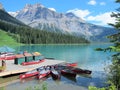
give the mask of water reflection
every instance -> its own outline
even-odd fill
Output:
[[[72,81],[76,83],[77,83],[76,77],[72,77],[67,75],[62,75],[64,78],[61,79],[65,80],[63,79],[65,78]]]
[[[51,82],[55,82],[53,83],[56,84],[59,89],[59,84],[60,86],[62,82],[62,85],[64,82],[64,85],[68,85],[71,84],[75,86],[73,87],[78,87],[82,86],[88,88],[88,86],[91,86],[89,85],[93,86],[102,87],[108,85],[103,82],[105,82],[105,78],[106,76],[104,72],[93,72],[91,77],[87,75],[88,76],[82,75],[78,75],[75,77],[73,77],[62,75],[60,80],[58,81],[53,80],[51,76],[46,77],[39,80],[36,78],[36,76],[20,80],[16,82],[10,84],[5,87],[2,88],[7,88],[4,90],[26,90],[24,89],[32,85],[33,86],[40,85],[44,83],[46,81],[48,86],[51,85]],[[12,88],[16,88],[20,87],[21,85],[22,89],[21,88],[19,89],[14,89]],[[102,73],[103,77],[100,77]]]

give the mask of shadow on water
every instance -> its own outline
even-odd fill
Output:
[[[76,77],[72,77],[67,75],[62,75],[62,79],[64,80],[68,79],[69,80],[74,81],[72,82],[77,82]],[[65,78],[66,78],[67,79],[65,79]]]
[[[94,71],[92,75],[85,75],[81,74],[80,76],[80,74],[75,77],[65,76],[67,75],[62,75],[61,82],[65,82],[66,84],[69,83],[67,84],[71,83],[77,86],[82,86],[88,88],[88,86],[104,87],[109,86],[104,82],[106,82],[106,78],[105,80],[106,76],[104,72],[100,72],[96,71],[95,72]],[[100,77],[101,76],[103,77]]]
[[[108,86],[107,83],[104,83],[108,80],[106,80],[106,76],[105,72],[99,72],[101,71],[97,72],[99,71],[94,71],[91,76],[92,77],[87,77],[83,76],[85,77],[79,75],[78,77],[77,75],[76,81],[77,79],[76,85],[83,86],[84,87],[93,86],[100,87],[104,87]]]

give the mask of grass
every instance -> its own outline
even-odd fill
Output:
[[[31,86],[25,89],[26,90],[48,90],[47,87],[47,83],[43,83],[42,86],[32,86],[34,87]]]
[[[9,45],[18,45],[20,44],[16,42],[12,37],[7,34],[7,32],[3,31],[0,29],[0,46]]]

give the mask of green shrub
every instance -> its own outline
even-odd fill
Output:
[[[98,88],[94,86],[90,86],[89,85],[88,90],[117,90],[115,85],[113,83],[109,82],[108,83],[112,84],[110,86],[101,88]]]
[[[104,88],[98,88],[93,86],[89,86],[89,88],[87,89],[92,90],[107,90]]]

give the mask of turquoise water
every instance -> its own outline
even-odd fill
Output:
[[[108,44],[84,44],[82,45],[38,45],[26,46],[16,47],[16,50],[19,51],[25,51],[27,50],[29,52],[36,52],[36,51],[41,53],[42,54],[47,58],[53,58],[59,60],[63,60],[69,62],[78,62],[79,66],[79,67],[86,68],[84,69],[88,68],[93,71],[103,71],[103,65],[104,67],[106,63],[107,65],[110,59],[110,55],[112,55],[112,53],[108,52],[102,52],[93,50],[96,48],[102,47],[100,48],[105,48],[110,45]]]
[[[53,81],[51,77],[47,78],[47,81],[46,79],[49,89],[47,90],[54,90],[59,89],[57,88],[63,87],[64,90],[73,90],[71,89],[66,88],[66,85],[74,88],[74,90],[87,90],[88,86],[90,85],[100,87],[106,86],[104,82],[106,81],[106,74],[104,70],[111,62],[111,58],[110,56],[114,53],[112,52],[105,52],[95,51],[94,49],[99,47],[104,48],[108,47],[111,44],[83,44],[81,45],[32,45],[30,46],[28,45],[16,47],[14,48],[18,51],[16,52],[20,51],[37,52],[39,52],[45,56],[47,58],[53,58],[59,60],[63,60],[69,62],[78,62],[78,67],[80,67],[84,69],[87,69],[92,70],[92,75],[88,77],[83,76],[79,75],[74,79],[76,80],[72,80],[62,76],[60,81],[58,82]],[[21,83],[21,81],[15,83],[10,85],[6,86],[6,90],[24,90],[25,87],[27,86],[27,87],[31,86],[40,85],[40,81],[34,78],[34,80],[32,77],[32,80],[24,80],[28,82]],[[54,89],[52,88],[53,86],[54,88]],[[18,88],[21,87],[20,89]],[[14,89],[17,88],[19,89]],[[71,86],[72,85],[74,86]],[[56,89],[55,88],[56,86]],[[83,89],[80,89],[81,88]]]

